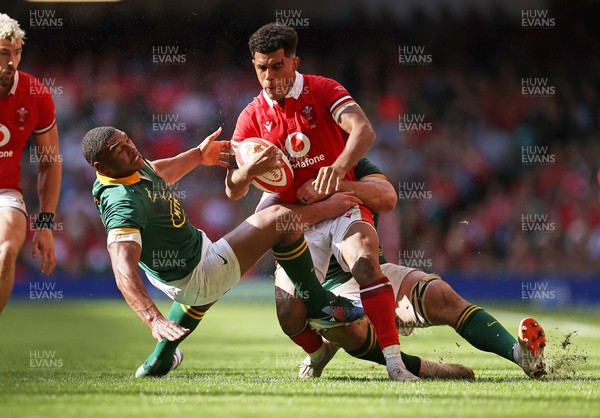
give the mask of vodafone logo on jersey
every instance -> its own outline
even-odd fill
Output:
[[[309,152],[310,148],[310,141],[307,136],[300,132],[295,132],[287,136],[285,143],[285,148],[288,154],[293,158],[299,158],[305,156]]]
[[[305,157],[308,153],[311,146],[309,138],[301,132],[294,132],[287,137],[285,143],[285,149],[290,157],[290,162],[293,169],[306,168],[313,165],[322,163],[325,159],[325,155],[321,154],[317,156],[310,157]]]
[[[4,146],[9,142],[11,137],[10,132],[6,126],[2,124],[0,124],[0,147]]]

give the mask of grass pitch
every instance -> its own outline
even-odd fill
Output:
[[[600,334],[599,311],[573,312],[533,312],[529,309],[487,308],[513,333],[518,322],[525,313],[533,313],[545,328],[549,343],[546,352],[552,368],[551,376],[538,382],[527,378],[517,366],[492,354],[477,351],[447,326],[416,331],[416,335],[403,339],[403,350],[431,359],[462,363],[474,368],[477,381],[422,381],[415,383],[389,382],[384,367],[356,360],[340,351],[320,379],[301,381],[296,378],[297,364],[305,357],[280,331],[276,322],[273,303],[223,300],[213,307],[193,335],[182,344],[186,359],[180,368],[164,379],[136,380],[131,376],[155,346],[150,332],[123,301],[93,301],[41,303],[11,301],[0,318],[1,351],[0,358],[0,417],[123,417],[144,416],[259,417],[415,417],[420,416],[535,417],[600,416]],[[170,305],[165,302],[159,305],[165,313]]]

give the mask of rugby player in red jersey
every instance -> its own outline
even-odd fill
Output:
[[[294,182],[288,190],[279,194],[283,204],[308,203],[310,198],[296,194],[307,180],[315,178],[314,189],[322,199],[339,190],[343,179],[356,180],[354,168],[376,138],[368,118],[343,86],[331,79],[297,72],[300,60],[296,55],[297,37],[295,30],[283,25],[269,24],[262,27],[251,36],[249,43],[253,66],[263,89],[239,116],[232,140],[234,145],[250,137],[263,138],[284,151],[294,168]],[[372,213],[366,207],[358,206],[346,214],[334,220],[324,221],[309,232],[328,238],[319,241],[327,246],[329,253],[315,259],[315,270],[325,273],[332,253],[345,271],[351,271],[359,285],[362,304],[376,331],[379,344],[385,357],[388,374],[392,380],[417,380],[418,378],[408,371],[402,360],[395,320],[395,299],[391,283],[381,270],[378,258],[378,237],[373,225]],[[277,166],[274,160],[273,166],[259,172],[251,163],[237,169],[231,169],[226,180],[227,195],[233,199],[239,199],[245,195],[253,178]],[[318,311],[318,306],[313,306],[313,296],[320,300],[325,291],[319,283],[304,281],[293,283],[307,306],[309,315]],[[300,346],[310,346],[322,337],[309,328],[293,338]],[[321,328],[329,326],[313,318],[310,322],[313,328]],[[268,154],[273,152],[268,148],[258,154]],[[284,256],[274,252],[276,261]]]
[[[419,269],[388,263],[381,251],[380,262],[382,270],[391,281],[397,301],[396,313],[399,334],[409,336],[416,327],[426,327],[438,325],[448,325],[474,347],[480,350],[494,353],[520,366],[528,377],[539,378],[547,374],[544,352],[546,341],[544,331],[538,321],[530,317],[525,318],[519,323],[517,339],[513,337],[497,319],[481,307],[468,302],[437,274],[429,274]],[[316,341],[311,347],[302,347],[309,354],[300,365],[299,378],[319,377],[340,346],[352,356],[385,365],[384,357],[373,335],[372,326],[366,318],[345,327],[336,327],[322,333],[328,340]],[[343,192],[351,192],[373,211],[376,220],[379,212],[385,212],[393,209],[396,195],[393,187],[378,168],[363,157],[355,169],[358,181],[342,181]],[[277,315],[282,329],[292,340],[307,327],[307,309],[297,296],[294,286],[282,269],[278,267],[275,274],[275,288]],[[474,377],[472,370],[459,364],[445,364],[433,362],[402,352],[403,361],[410,372],[422,378],[469,379]],[[327,275],[320,279],[325,289],[351,300],[359,300],[359,286],[350,273],[344,272],[340,267],[335,257],[331,257]],[[298,223],[303,222],[305,214],[311,215],[315,210],[308,205],[285,205],[296,212]],[[317,198],[310,180],[301,189],[306,196]],[[262,203],[278,204],[277,195],[265,195]],[[306,239],[312,254],[318,254],[319,243]]]
[[[47,88],[34,77],[17,69],[21,59],[25,34],[16,21],[5,14],[0,14],[0,313],[4,307],[12,291],[14,282],[16,258],[26,238],[27,224],[27,213],[20,186],[20,161],[28,138],[33,134],[37,154],[38,168],[38,176],[39,214],[35,223],[36,229],[33,238],[33,258],[41,254],[41,273],[49,275],[55,267],[55,254],[52,230],[54,216],[59,196],[61,177],[61,159],[58,153],[58,134],[55,117],[55,105]]]

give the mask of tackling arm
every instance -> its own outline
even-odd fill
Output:
[[[340,191],[352,192],[364,202],[363,204],[373,212],[384,213],[394,210],[398,198],[395,190],[391,183],[383,176],[376,176],[372,175],[361,178],[359,181],[342,180]]]
[[[394,188],[390,182],[382,175],[372,175],[363,177],[358,181],[354,181],[343,179],[341,183],[340,190],[346,192],[353,192],[364,203],[362,204],[374,212],[383,213],[393,211],[397,202],[397,196]],[[310,205],[323,199],[327,195],[320,194],[314,189],[313,180],[309,180],[299,188],[297,194],[298,200],[308,205]]]
[[[334,194],[326,199],[310,205],[292,204],[282,204],[278,195],[264,193],[256,209],[256,212],[271,206],[278,204],[293,210],[298,217],[299,222],[308,226],[313,225],[326,219],[335,218],[339,216],[354,206],[364,204],[361,200],[351,192],[340,192]]]

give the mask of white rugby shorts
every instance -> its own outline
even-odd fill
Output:
[[[202,306],[216,301],[239,282],[241,276],[239,262],[234,252],[227,241],[223,237],[213,244],[202,230],[202,238],[201,261],[187,276],[182,279],[166,283],[162,282],[147,274],[149,281],[174,301],[191,306]]]
[[[328,268],[331,256],[334,255],[338,262],[344,271],[348,272],[351,270],[343,258],[343,239],[350,227],[357,222],[365,223],[374,229],[372,222],[372,215],[370,211],[363,207],[355,206],[344,214],[334,219],[328,219],[318,223],[308,228],[304,233],[305,239],[308,243],[315,268],[315,271],[320,281],[324,279]]]
[[[22,195],[18,190],[12,189],[0,189],[0,213],[6,211],[10,210],[14,210],[22,212],[27,217],[27,212],[25,202]]]

